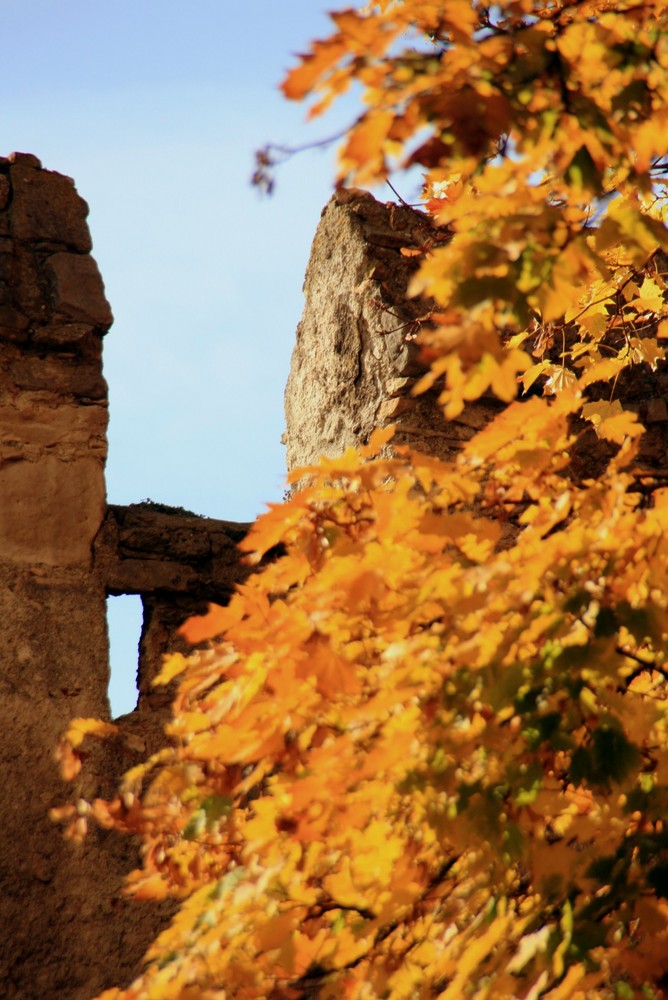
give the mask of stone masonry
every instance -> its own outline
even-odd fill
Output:
[[[53,752],[69,720],[77,716],[109,718],[106,596],[121,593],[140,593],[145,609],[138,674],[140,694],[137,710],[122,720],[122,735],[94,756],[80,783],[79,794],[110,793],[123,771],[159,741],[166,702],[150,692],[163,653],[180,645],[175,630],[189,614],[206,609],[208,600],[225,601],[244,571],[235,548],[247,527],[144,504],[128,507],[106,506],[104,472],[106,452],[107,388],[102,373],[102,339],[113,321],[100,275],[92,256],[86,206],[70,179],[43,169],[35,156],[18,154],[0,160],[0,641],[0,994],[9,1000],[86,1000],[107,986],[127,983],[136,975],[142,955],[164,919],[167,909],[128,902],[122,895],[123,878],[137,863],[136,845],[111,835],[95,834],[80,847],[72,847],[48,818],[49,809],[73,795],[60,781]]]
[[[420,448],[439,457],[449,457],[500,408],[493,398],[469,406],[457,421],[444,422],[435,391],[414,397],[411,391],[425,370],[414,337],[429,319],[431,303],[406,297],[409,281],[417,267],[417,257],[410,254],[437,236],[424,214],[407,206],[379,203],[370,193],[347,188],[334,195],[325,208],[314,239],[304,285],[305,307],[299,327],[285,394],[287,468],[312,465],[321,455],[334,456],[367,440],[375,427],[396,423],[395,443]]]
[[[156,504],[106,505],[104,473],[108,397],[102,370],[102,341],[113,320],[91,249],[86,207],[70,179],[43,169],[35,156],[18,153],[0,160],[0,737],[0,993],[6,1000],[87,1000],[109,986],[126,986],[139,972],[142,955],[170,913],[170,907],[128,902],[122,892],[124,876],[137,864],[137,844],[110,834],[91,834],[81,846],[69,845],[48,818],[49,808],[77,795],[111,794],[122,772],[161,743],[170,692],[156,693],[151,684],[166,651],[185,648],[176,630],[189,615],[204,611],[209,601],[224,603],[247,571],[236,550],[249,525],[207,519]],[[407,206],[383,205],[362,191],[343,191],[334,196],[322,213],[305,281],[305,303],[286,392],[287,467],[301,466],[367,440],[374,427],[396,422],[396,441],[448,458],[501,407],[492,397],[469,406],[457,421],[444,422],[434,392],[415,398],[410,392],[423,370],[413,338],[429,317],[430,304],[405,297],[416,263],[411,251],[444,236],[429,229],[424,216]],[[60,781],[53,752],[70,719],[79,715],[109,719],[106,596],[139,593],[145,610],[138,665],[139,700],[136,710],[118,721],[121,734],[90,755],[75,791]],[[623,390],[648,427],[641,457],[645,473],[664,476],[668,463],[668,376],[663,369],[648,382],[647,366],[637,366]],[[592,475],[592,444],[582,444],[582,474]]]

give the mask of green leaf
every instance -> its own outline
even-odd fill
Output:
[[[224,817],[228,817],[232,811],[233,801],[229,796],[211,795],[204,799],[201,806],[206,815],[207,821],[207,825],[211,825],[215,822]]]
[[[199,809],[195,811],[184,828],[182,836],[187,840],[195,840],[222,818],[227,816],[231,813],[232,805],[232,800],[226,796],[211,795],[203,800]]]
[[[183,830],[182,836],[186,840],[196,840],[205,832],[207,823],[206,818],[206,812],[201,807],[192,815]]]

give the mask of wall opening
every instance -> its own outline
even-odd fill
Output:
[[[107,616],[110,650],[110,679],[108,691],[112,717],[116,718],[133,710],[136,706],[138,698],[137,681],[137,674],[139,655],[139,644],[143,620],[142,601],[140,595],[121,595],[107,598]]]

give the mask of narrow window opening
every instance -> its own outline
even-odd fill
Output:
[[[141,597],[137,595],[122,595],[107,598],[107,617],[110,651],[110,679],[108,693],[113,719],[132,711],[136,706],[138,698],[137,677],[140,638],[143,618]]]

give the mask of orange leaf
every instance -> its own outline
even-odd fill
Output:
[[[190,643],[195,644],[215,637],[225,632],[228,628],[242,620],[244,612],[241,602],[232,600],[228,606],[210,604],[208,612],[204,615],[190,617],[179,627],[178,632]],[[167,670],[171,669],[167,680],[162,679],[161,683],[166,683],[185,668],[173,656],[164,666],[160,676],[162,678]]]
[[[377,170],[383,159],[384,153],[383,147],[391,128],[394,118],[394,112],[380,109],[373,109],[365,114],[351,132],[348,141],[341,154],[342,163],[349,169],[356,169],[361,175]]]
[[[70,724],[64,738],[73,748],[80,746],[86,736],[90,735],[101,738],[118,733],[120,728],[117,725],[93,718],[75,718]]]
[[[301,64],[290,71],[281,85],[282,90],[287,99],[296,100],[304,98],[317,84],[337,63],[346,53],[346,47],[338,34],[328,40],[315,42],[311,53],[301,55]]]

